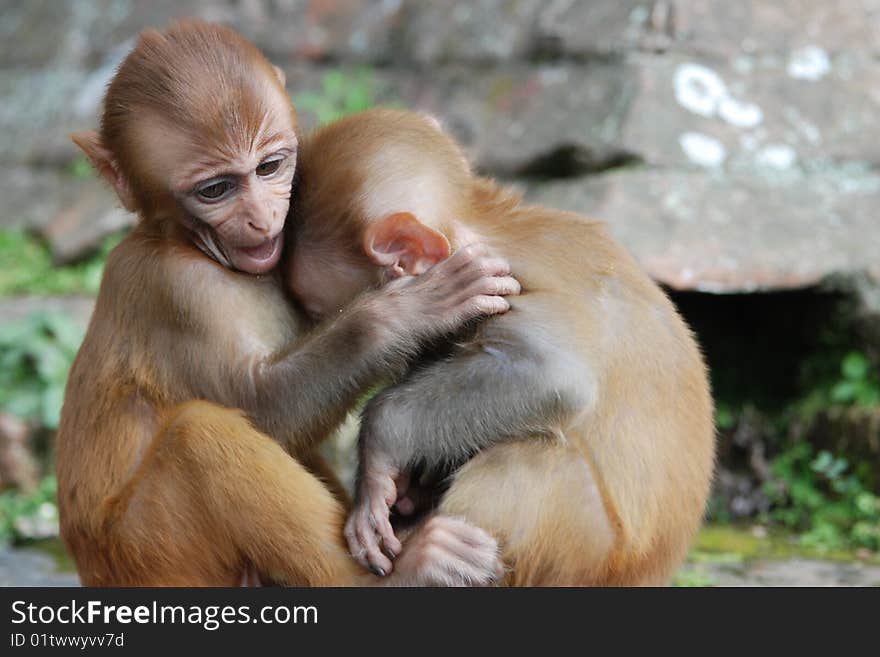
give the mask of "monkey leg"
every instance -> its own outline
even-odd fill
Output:
[[[106,502],[103,540],[109,571],[93,583],[124,585],[238,585],[245,569],[253,568],[264,582],[311,586],[349,584],[362,572],[349,556],[341,535],[346,510],[326,486],[268,437],[255,430],[240,412],[205,402],[187,402],[170,411],[135,473],[120,493]]]
[[[605,584],[615,553],[616,533],[598,480],[588,460],[571,444],[537,437],[529,440],[498,444],[478,454],[458,471],[439,508],[442,513],[462,517],[498,538],[502,551],[502,559],[508,572],[502,583],[511,586],[556,586]]]

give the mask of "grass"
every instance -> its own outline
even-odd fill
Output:
[[[26,294],[47,295],[95,294],[99,287],[104,264],[107,254],[119,242],[120,236],[113,236],[106,239],[98,253],[83,262],[66,266],[54,266],[49,248],[38,237],[19,229],[0,229],[0,297]]]

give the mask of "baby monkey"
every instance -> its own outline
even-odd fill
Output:
[[[359,462],[354,509],[344,530],[353,555],[365,565],[388,573],[401,546],[389,520],[392,505],[408,513],[413,503],[406,491],[411,472],[454,472],[439,510],[463,517],[493,534],[501,542],[509,585],[666,584],[682,560],[702,518],[714,462],[713,410],[705,366],[695,340],[667,297],[598,223],[570,213],[524,205],[518,194],[473,174],[460,148],[428,116],[378,108],[318,129],[303,145],[291,224],[295,248],[286,268],[287,282],[305,310],[315,318],[334,314],[362,291],[390,279],[420,274],[461,248],[485,248],[509,262],[523,289],[508,313],[492,318],[456,337],[441,357],[423,361],[404,378],[375,396],[364,409],[359,438]]]

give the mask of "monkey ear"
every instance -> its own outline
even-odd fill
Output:
[[[279,67],[273,64],[273,69],[276,75],[280,82],[281,87],[285,87],[286,83],[286,75],[283,70]]]
[[[95,169],[115,190],[123,206],[130,211],[135,211],[134,199],[127,181],[121,173],[111,153],[102,145],[100,137],[97,131],[92,130],[74,133],[70,135],[71,140],[82,150]]]
[[[369,225],[364,234],[363,243],[365,253],[375,264],[389,268],[398,276],[405,273],[413,275],[421,274],[435,264],[448,257],[450,253],[450,244],[442,233],[421,223],[415,216],[407,212],[399,212],[391,215]]]

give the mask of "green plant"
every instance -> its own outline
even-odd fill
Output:
[[[361,70],[352,74],[339,71],[328,72],[322,78],[320,91],[305,91],[295,95],[294,102],[300,109],[314,113],[320,125],[328,123],[347,115],[368,109],[374,104],[375,82],[372,73],[368,70]]]
[[[34,490],[28,492],[6,491],[0,494],[0,542],[20,542],[24,540],[42,539],[57,536],[58,532],[58,515],[56,499],[57,484],[54,476],[46,476]]]
[[[774,507],[769,513],[769,518],[801,533],[800,540],[803,545],[821,550],[832,550],[850,546],[880,550],[880,499],[868,489],[858,475],[851,471],[850,465],[846,459],[823,450],[816,453],[809,443],[799,441],[776,457],[772,465],[774,480],[765,485],[765,491]]]
[[[0,297],[15,294],[94,294],[98,290],[107,254],[121,239],[119,235],[107,237],[98,253],[86,261],[75,265],[57,267],[53,266],[51,253],[43,242],[23,230],[11,229],[0,230]]]
[[[69,369],[83,337],[83,331],[64,315],[40,312],[21,322],[0,326],[0,409],[21,417],[38,419],[42,426],[49,429],[57,428]]]
[[[840,378],[832,386],[829,393],[831,402],[848,405],[872,406],[880,404],[880,375],[871,367],[871,363],[863,353],[856,351],[851,351],[842,359],[840,367]]]

